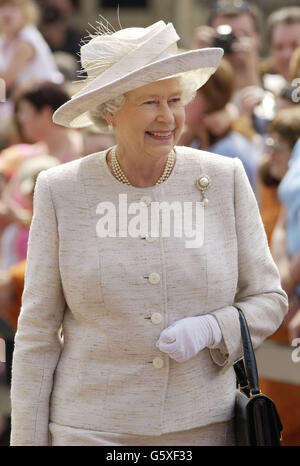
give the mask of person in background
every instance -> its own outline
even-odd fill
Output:
[[[289,72],[289,79],[291,83],[292,83],[295,78],[296,80],[300,78],[300,43],[294,51],[290,61]],[[299,86],[299,79],[295,84]],[[299,93],[298,96],[299,98]]]
[[[217,2],[211,10],[207,21],[207,25],[198,27],[195,31],[195,44],[199,47],[207,47],[212,46],[222,43],[225,48],[225,56],[231,63],[235,71],[235,90],[242,89],[248,86],[257,86],[261,87],[261,83],[259,63],[259,53],[261,42],[261,37],[262,15],[258,7],[245,1],[221,1]],[[229,30],[219,28],[224,25],[229,26]]]
[[[293,55],[300,44],[300,7],[284,7],[273,12],[267,19],[267,38],[269,50],[269,57],[262,60],[260,66],[261,72],[262,88],[256,88],[252,87],[242,90],[239,96],[239,110],[241,115],[245,115],[248,119],[248,121],[252,120],[255,129],[265,138],[268,136],[268,126],[279,109],[294,103],[293,98],[295,87],[292,86],[292,80],[300,76],[298,75],[299,67],[295,76],[295,66],[292,62]]]
[[[13,202],[13,198],[15,201],[13,209],[15,212],[28,207],[25,202],[24,198],[22,197],[15,181],[16,179],[16,174],[23,161],[24,161],[30,158],[36,157],[45,153],[45,148],[43,144],[37,144],[33,145],[25,144],[19,144],[8,148],[0,153],[0,168],[1,186],[0,209],[0,232],[1,244],[2,242],[2,235],[6,235],[10,231],[5,229],[12,223],[15,216],[12,217],[11,207],[9,207]],[[3,199],[9,199],[8,203]],[[2,243],[2,247],[6,248]],[[10,228],[15,229],[15,226]],[[1,248],[0,251],[0,258],[1,254]]]
[[[4,195],[0,201],[1,210],[3,210],[2,205],[6,203],[6,207],[10,210],[7,214],[10,218],[10,223],[14,224],[17,232],[13,242],[5,248],[1,247],[1,269],[2,273],[1,288],[2,292],[1,307],[1,316],[8,317],[9,322],[15,330],[16,327],[19,309],[14,305],[10,317],[7,314],[9,306],[4,306],[4,301],[3,296],[9,296],[13,294],[9,291],[12,285],[10,270],[14,270],[13,266],[22,262],[26,259],[29,228],[31,223],[33,210],[33,198],[34,188],[37,176],[41,171],[59,164],[59,160],[51,156],[45,155],[41,156],[36,156],[34,159],[24,160],[15,173],[19,180],[21,193],[27,200],[27,209],[23,208],[15,203]],[[14,260],[7,260],[7,265],[5,265],[5,256],[11,254]],[[2,279],[5,272],[7,280]],[[16,270],[21,270],[18,266]]]
[[[37,29],[38,15],[38,11],[33,0],[0,0],[0,77],[5,80],[7,91],[11,91],[15,86],[33,80],[39,81],[45,80],[62,83],[62,76],[58,71],[56,66],[50,49],[43,37]]]
[[[235,73],[231,65],[226,59],[223,58],[217,70],[207,83],[200,89],[199,89],[195,98],[186,108],[186,127],[179,144],[187,145],[221,155],[233,158],[237,157],[241,160],[243,164],[253,190],[256,194],[256,180],[257,168],[260,161],[260,156],[259,152],[251,140],[239,131],[235,131],[233,124],[222,133],[218,129],[215,125],[215,113],[223,110],[231,98],[234,88]]]
[[[260,210],[267,235],[269,243],[280,214],[281,203],[278,197],[278,186],[288,170],[288,166],[291,154],[300,134],[300,109],[296,106],[291,108],[282,109],[277,112],[275,117],[269,126],[269,136],[266,140],[266,152],[262,159],[258,169],[258,190],[260,202]]]
[[[287,172],[292,151],[300,135],[300,108],[296,107],[292,108],[279,110],[274,119],[271,123],[269,129],[270,136],[266,142],[270,157],[269,170],[272,177],[280,181],[281,181]]]
[[[295,319],[295,315],[299,313],[300,305],[300,253],[299,230],[300,194],[299,170],[300,164],[300,137],[295,145],[285,173],[281,180],[278,190],[279,198],[283,206],[280,217],[273,233],[272,242],[272,253],[278,265],[282,280],[282,285],[288,294],[290,302],[290,308],[285,320],[289,333],[290,343],[295,338],[300,337],[300,326],[294,324],[299,320],[298,315]],[[298,109],[298,126],[299,124],[298,138],[300,134],[300,109]],[[295,116],[295,112],[290,111]]]
[[[50,48],[37,28],[39,13],[36,5],[33,0],[0,0],[0,78],[5,81],[6,91],[6,101],[0,105],[0,131],[4,133],[11,120],[13,108],[10,98],[12,92],[17,86],[22,85],[33,80],[38,81],[46,80],[58,83],[63,82],[63,76],[58,70],[52,55]]]
[[[269,152],[264,161],[264,168],[259,170],[261,178],[260,195],[261,200],[260,211],[266,231],[272,255],[280,271],[282,285],[289,296],[289,311],[279,329],[268,339],[289,348],[294,338],[299,337],[299,299],[295,293],[296,283],[299,279],[299,259],[296,255],[299,233],[299,229],[295,207],[296,203],[299,202],[300,194],[298,189],[300,176],[298,159],[299,143],[297,144],[300,132],[300,107],[295,107],[283,109],[278,112],[270,127]],[[280,416],[284,426],[283,445],[300,445],[300,387],[292,382],[261,378],[260,382],[261,388],[265,394],[275,401]],[[292,238],[291,245],[287,243],[287,227],[286,212],[290,212],[291,232]],[[286,193],[281,197],[281,190],[283,186]]]
[[[275,11],[269,16],[267,24],[268,35],[268,39],[270,47],[271,63],[271,71],[281,77],[283,82],[289,82],[290,77],[289,73],[291,60],[294,52],[300,45],[300,7],[285,7]]]
[[[279,109],[288,107],[293,106],[299,104],[300,100],[300,45],[294,51],[290,61],[289,72],[288,76],[289,76],[288,82],[282,88],[279,95],[276,100],[276,108]]]
[[[261,34],[262,14],[258,7],[245,1],[227,1],[222,0],[216,2],[209,14],[206,24],[196,28],[194,34],[194,47],[206,47],[219,46],[224,49],[226,58],[230,61],[235,71],[234,89],[231,100],[223,110],[216,112],[210,116],[213,126],[220,129],[220,135],[227,130],[241,116],[242,120],[240,124],[242,132],[255,133],[252,122],[248,121],[249,101],[251,102],[251,110],[262,101],[262,86],[259,69],[259,53],[261,41]]]
[[[70,0],[43,0],[39,2],[41,11],[41,21],[40,28],[52,51],[53,52],[65,52],[75,58],[79,69],[78,60],[80,49],[80,44],[83,38],[84,33],[72,23],[72,17],[75,11],[75,4]]]
[[[55,110],[69,99],[69,96],[62,86],[51,82],[43,82],[20,92],[15,100],[15,110],[16,120],[20,131],[21,139],[27,144],[17,144],[6,149],[0,159],[0,168],[7,177],[7,183],[3,189],[0,203],[1,257],[0,265],[4,269],[26,257],[28,233],[31,215],[31,203],[22,191],[19,174],[23,164],[32,161],[33,166],[41,156],[53,153],[53,157],[57,158],[60,163],[65,163],[80,156],[83,145],[82,134],[77,130],[68,129],[59,127],[53,123],[52,116]],[[12,171],[7,173],[9,166]]]
[[[19,92],[15,100],[15,116],[21,137],[24,142],[35,144],[41,142],[46,146],[46,152],[56,157],[63,163],[70,161],[88,154],[91,147],[97,144],[98,150],[107,148],[114,141],[111,136],[99,133],[95,134],[90,130],[65,128],[53,123],[52,117],[57,108],[65,103],[69,98],[68,88],[67,83],[63,86],[47,82],[43,82],[31,87],[23,92]]]
[[[6,321],[16,333],[17,327],[17,323],[21,307],[21,302],[24,286],[24,281],[26,266],[26,259],[25,259],[12,265],[6,270],[1,270],[0,293],[0,317]]]
[[[31,207],[27,197],[21,192],[18,171],[24,160],[34,160],[40,156],[52,153],[62,164],[80,156],[83,145],[83,139],[81,133],[77,130],[68,129],[59,127],[52,122],[52,116],[55,110],[70,98],[62,85],[49,82],[42,82],[28,88],[18,90],[18,94],[14,95],[15,115],[21,138],[23,143],[13,145],[0,153],[0,169],[6,178],[6,184],[2,192],[0,207],[1,246],[2,250],[1,263],[3,269],[23,258],[27,250],[23,246],[28,235],[28,217]]]
[[[230,114],[225,118],[226,113],[223,109],[222,120],[232,122],[239,118],[239,124],[243,132],[264,135],[267,124],[273,117],[272,109],[274,105],[273,95],[264,90],[261,67],[260,50],[261,45],[262,13],[256,5],[243,1],[220,0],[212,7],[207,20],[207,25],[196,28],[195,33],[195,42],[199,47],[220,46],[224,49],[226,58],[230,61],[235,73],[235,84],[229,108],[235,107],[235,118],[231,119]],[[257,146],[262,145],[258,137]]]
[[[32,216],[32,200],[34,184],[34,179],[41,170],[57,165],[61,162],[53,156],[45,155],[24,160],[14,176],[17,180],[19,190],[18,194],[22,197],[23,205],[15,200],[8,189],[4,189],[0,202],[1,220],[4,215],[7,222],[7,226],[2,233],[1,238],[1,246],[0,267],[5,270],[10,266],[26,258],[27,253],[28,237]]]
[[[45,153],[50,154],[59,159],[61,164],[77,158],[82,155],[84,142],[82,134],[79,130],[62,128],[52,122],[52,117],[55,110],[69,99],[69,95],[64,86],[59,85],[48,82],[42,82],[28,88],[18,93],[15,100],[15,117],[22,141],[31,144],[42,142],[46,147]]]

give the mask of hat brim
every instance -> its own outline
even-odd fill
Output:
[[[158,80],[169,78],[185,74],[191,74],[195,85],[195,90],[198,89],[206,83],[209,78],[216,70],[223,56],[223,49],[219,48],[204,48],[177,54],[167,58],[159,60],[136,70],[105,85],[86,92],[84,92],[84,88],[58,109],[53,115],[53,121],[58,124],[63,126],[75,128],[82,128],[93,124],[88,115],[89,110],[111,99],[137,88]]]

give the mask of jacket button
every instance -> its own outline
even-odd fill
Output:
[[[151,204],[152,200],[149,196],[143,196],[140,200],[141,203],[147,206],[149,206]]]
[[[164,366],[164,362],[162,358],[158,357],[155,357],[152,362],[154,367],[158,369],[162,368]]]
[[[145,237],[147,238],[145,238],[147,242],[152,243],[156,241],[157,241],[158,238],[157,237],[149,236],[149,235]]]
[[[160,275],[158,273],[154,272],[149,275],[149,282],[152,284],[156,284],[160,282]]]
[[[162,320],[162,315],[160,313],[156,312],[154,312],[151,316],[151,320],[153,324],[157,324],[161,322]]]

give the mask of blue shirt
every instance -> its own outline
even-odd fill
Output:
[[[300,250],[300,139],[299,139],[293,150],[289,163],[289,169],[279,185],[278,194],[280,200],[286,209],[286,225],[287,247],[288,252],[291,257],[295,256]],[[300,295],[300,284],[297,287],[297,291]]]
[[[256,182],[257,170],[260,159],[258,150],[255,147],[247,138],[240,133],[232,130],[229,134],[209,148],[208,151],[225,156],[233,158],[238,157],[242,162],[250,183],[255,194],[256,194]]]

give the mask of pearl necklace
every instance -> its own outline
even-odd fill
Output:
[[[117,159],[116,154],[116,146],[114,146],[111,152],[111,160],[112,170],[114,175],[118,180],[124,184],[125,184],[132,186],[130,182],[121,168]],[[175,164],[175,153],[173,149],[168,156],[168,158],[163,172],[161,176],[155,184],[157,185],[161,183],[167,179],[171,173],[173,168]]]

